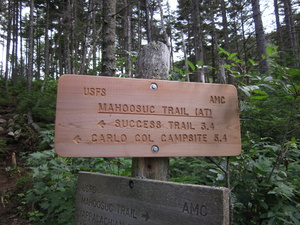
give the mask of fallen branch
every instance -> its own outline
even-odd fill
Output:
[[[32,116],[30,112],[27,114],[28,123],[27,121],[28,126],[30,126],[37,134],[41,136],[42,135],[44,135],[43,131],[42,131],[37,123],[33,122]]]

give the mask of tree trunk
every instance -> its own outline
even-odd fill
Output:
[[[141,50],[137,59],[137,72],[142,78],[153,79],[160,79],[167,80],[169,76],[170,64],[170,53],[167,46],[160,42],[157,43],[151,42]],[[149,158],[133,158],[132,163],[132,176],[135,177],[152,179],[161,180],[167,180],[169,176],[169,157],[164,157],[158,158],[159,157]]]
[[[60,43],[62,42],[62,33],[63,29],[62,20],[61,18],[59,21],[59,26],[57,42],[56,47],[57,45],[58,59],[59,63],[59,67],[58,74],[60,75],[64,74],[64,65],[66,61],[63,59],[65,54],[64,53],[68,48],[67,44],[66,46],[65,44],[63,48],[62,48]]]
[[[12,37],[13,42],[12,57],[11,56],[12,76],[13,86],[16,86],[17,84],[18,72],[18,20],[19,18],[18,13],[19,11],[18,2],[14,1],[13,4],[13,39]]]
[[[292,8],[291,4],[291,0],[283,0],[284,6],[284,14],[285,18],[284,18],[286,26],[286,31],[288,35],[288,43],[287,47],[289,48],[291,52],[291,56],[293,57],[293,61],[292,65],[297,68],[299,64],[296,40],[296,34],[293,16]]]
[[[28,64],[27,81],[27,90],[30,91],[31,89],[32,82],[33,76],[33,56],[34,48],[33,43],[34,45],[33,28],[33,16],[34,4],[34,0],[31,0],[30,3],[30,18],[29,35],[29,49]]]
[[[23,56],[21,53],[20,58],[20,74],[23,78],[25,76],[26,72],[25,70],[24,72],[24,61]],[[20,3],[19,8],[19,21],[22,21],[22,7],[23,9],[22,3]],[[23,51],[23,38],[21,34],[20,36],[20,52],[22,53]],[[22,33],[22,30],[23,28],[20,23],[20,31],[18,32]]]
[[[36,47],[35,54],[36,52],[36,61],[35,59],[36,68],[35,79],[40,80],[40,78],[41,72],[40,74],[41,68],[41,45],[40,41],[41,43],[40,37],[36,37],[35,45]],[[38,11],[37,13],[37,18],[39,18]]]
[[[45,36],[45,48],[44,52],[45,56],[45,64],[44,79],[47,80],[49,76],[50,59],[49,56],[49,33],[48,35],[49,29],[49,2],[46,2],[46,19]]]
[[[202,37],[202,33],[200,25],[201,25],[200,16],[199,1],[197,0],[190,0],[191,4],[191,10],[192,20],[193,26],[194,40],[195,58],[196,56],[195,64],[196,64],[200,61],[204,62],[203,48]],[[197,70],[197,75],[199,83],[200,82],[205,83],[205,80],[204,69],[202,65],[200,70],[201,71]]]
[[[147,38],[149,44],[152,40],[152,28],[151,24],[150,11],[149,0],[145,0],[146,10],[146,20],[147,28],[146,33],[147,31]]]
[[[169,79],[170,59],[170,53],[167,46],[161,42],[152,42],[147,45],[143,47],[137,59],[136,65],[136,69],[137,77],[141,77],[147,79],[156,79],[165,80]]]
[[[228,26],[227,15],[226,8],[226,4],[225,0],[221,0],[221,5],[222,19],[222,23],[224,39],[224,49],[229,52],[231,52],[230,44],[229,43]],[[234,84],[234,77],[230,75],[228,75],[228,83],[230,84]],[[220,71],[222,75],[223,73],[226,78],[226,72],[224,68],[222,67],[220,67]],[[221,62],[222,66],[224,63],[222,60]],[[226,62],[227,64],[230,62]]]
[[[213,66],[214,68],[219,69],[219,83],[224,84],[226,83],[226,77],[224,68],[222,68],[223,61],[221,59],[220,54],[218,54],[218,39],[215,22],[215,16],[214,18],[215,13],[213,11],[210,13],[210,17],[212,26],[212,51],[211,49],[212,55],[212,62],[215,62],[215,58],[217,61],[217,63],[213,63],[218,65]],[[216,71],[215,69],[214,71]],[[214,77],[213,78],[214,80]]]
[[[269,71],[269,64],[266,49],[266,43],[261,14],[259,0],[252,0],[252,4],[253,16],[255,27],[256,37],[257,45],[258,57],[260,60],[259,66],[259,70],[261,74],[267,74]],[[262,59],[262,55],[264,55],[267,57],[263,58]]]
[[[282,35],[282,31],[280,21],[279,13],[278,0],[274,0],[274,10],[276,22],[276,26],[277,32],[276,30],[277,36],[277,44],[280,48],[281,51],[284,51],[283,40]]]
[[[123,46],[123,51],[125,55],[126,60],[125,63],[125,74],[126,74],[130,77],[132,77],[132,53],[131,30],[131,23],[132,9],[130,1],[126,0],[123,0],[123,4],[124,10],[122,17],[123,17],[122,23],[123,27],[123,38],[122,36],[123,43],[122,48]]]
[[[72,44],[71,38],[72,39],[69,29],[65,31],[66,34],[64,38],[64,42],[65,50],[62,54],[62,62],[64,62],[65,66],[65,73],[68,74],[75,74],[72,70],[71,62],[71,58],[74,59],[72,56],[72,52],[70,48],[71,48]]]
[[[68,55],[66,56],[70,58],[69,63],[70,61],[70,70],[72,74],[78,74],[79,70],[78,66],[76,65],[78,61],[78,42],[81,41],[77,39],[78,35],[77,34],[77,5],[78,1],[76,0],[70,0],[70,4],[71,20],[71,32],[69,32],[69,39],[70,45],[69,43],[70,49],[70,55]]]
[[[131,76],[132,78],[132,34],[131,36],[132,28],[131,18],[132,14],[132,10],[131,6],[128,6],[128,12],[126,20],[127,18],[127,52],[128,50],[127,59],[126,72],[130,78]]]
[[[107,0],[103,2],[104,21],[103,22],[103,32],[102,53],[102,75],[105,76],[114,76],[116,71],[115,47],[116,25],[116,0]]]
[[[140,24],[144,23],[142,21],[141,4],[141,1],[138,1],[137,9],[138,13],[137,12],[138,21],[137,30],[138,36],[137,34],[138,38],[136,39],[138,39],[136,44],[135,49],[141,49],[142,41],[142,25]]]
[[[96,61],[97,56],[96,55],[97,45],[100,38],[100,34],[102,30],[102,24],[100,24],[100,26],[97,31],[92,31],[94,32],[93,39],[93,43],[90,49],[89,50],[87,58],[87,62],[90,62],[92,56],[93,66],[93,70],[95,73],[97,66],[97,59]]]
[[[183,31],[182,29],[181,33],[182,45],[184,56],[185,61],[184,59],[185,64],[184,69],[186,71],[188,71],[189,70],[188,65],[187,53],[186,49],[186,45]],[[186,81],[189,82],[190,82],[190,77],[188,72],[186,75]]]
[[[8,91],[9,72],[9,60],[11,40],[11,5],[9,0],[8,2],[8,16],[7,20],[8,22],[7,29],[6,46],[6,55],[5,72],[5,83],[6,91]]]
[[[165,43],[170,50],[170,44],[168,36],[164,23],[164,18],[163,9],[161,3],[161,2],[162,1],[158,0],[158,2],[160,10],[161,27],[164,35]]]
[[[88,46],[90,42],[91,39],[90,36],[92,20],[93,12],[92,14],[94,4],[93,0],[91,0],[87,3],[89,4],[88,9],[89,13],[88,14],[86,30],[84,40],[83,38],[82,49],[82,59],[80,71],[80,74],[85,74],[87,73],[87,69],[86,68],[89,63],[90,58],[88,57],[87,56],[87,52]]]

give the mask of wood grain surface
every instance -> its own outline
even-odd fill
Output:
[[[167,182],[116,176],[85,172],[80,172],[79,176],[76,200],[76,225],[83,225],[104,224],[133,225],[142,225],[140,224],[152,225],[229,225],[229,189],[222,187],[213,187],[187,184],[183,184]]]
[[[241,150],[240,125],[237,92],[235,87],[231,85],[193,83],[157,80],[103,77],[80,75],[64,75],[59,79],[58,87],[55,133],[55,150],[60,156],[67,157],[160,157],[183,156],[230,156],[240,154]]]

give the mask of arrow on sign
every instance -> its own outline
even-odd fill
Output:
[[[104,120],[101,120],[98,124],[98,125],[100,128],[104,128],[105,123]]]
[[[79,144],[81,141],[81,139],[79,135],[77,135],[73,140],[75,144]]]
[[[142,217],[145,218],[145,221],[148,221],[150,217],[147,211],[145,214],[142,214]]]

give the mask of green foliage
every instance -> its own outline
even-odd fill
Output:
[[[0,147],[6,146],[7,141],[2,139],[0,139]]]
[[[198,61],[196,65],[194,65],[191,61],[187,60],[188,67],[191,69],[185,68],[185,70],[183,70],[175,66],[173,69],[174,69],[174,71],[170,76],[170,80],[185,81],[187,80],[187,76],[189,76],[197,72],[197,68],[198,69],[202,67],[205,67],[207,69],[213,69],[212,67],[204,66],[202,60]]]
[[[238,80],[241,100],[240,105],[242,123],[241,124],[242,131],[243,149],[241,156],[231,158],[232,183],[233,189],[234,214],[235,224],[300,224],[300,206],[299,201],[300,197],[299,186],[300,159],[299,146],[299,141],[295,138],[300,136],[299,116],[300,106],[300,88],[299,83],[300,69],[283,67],[276,63],[277,53],[277,47],[272,48],[268,46],[267,51],[271,65],[269,74],[263,75],[259,75],[255,73],[239,74],[232,72]],[[240,68],[245,64],[229,53],[234,66]],[[259,65],[251,60],[251,65]],[[229,66],[230,71],[233,67]],[[242,69],[239,71],[246,71]]]
[[[196,67],[195,66],[192,62],[188,60],[187,62],[192,71],[195,71]]]
[[[239,91],[242,144],[242,152],[240,156],[225,158],[218,157],[210,158],[172,158],[170,162],[171,176],[171,181],[219,186],[230,186],[232,190],[233,224],[262,224],[300,224],[300,153],[299,149],[300,143],[300,69],[284,67],[275,62],[278,57],[277,47],[268,47],[267,52],[270,63],[270,73],[265,75],[259,75],[255,69],[259,64],[253,60],[248,60],[253,68],[247,67],[246,63],[239,59],[236,53],[230,53],[220,47],[220,54],[225,54],[230,63],[224,66],[235,79]],[[230,184],[227,182],[230,177]]]
[[[7,144],[6,140],[0,139],[0,159],[4,159],[5,157],[5,153],[3,149],[4,149],[4,148]]]
[[[26,164],[31,171],[30,177],[32,178],[31,182],[32,186],[28,187],[27,191],[21,195],[24,208],[19,210],[28,210],[30,205],[35,206],[29,211],[28,216],[34,224],[60,224],[64,225],[69,224],[74,224],[75,201],[76,185],[78,177],[78,171],[90,171],[125,176],[129,176],[130,174],[131,160],[122,158],[115,159],[101,158],[64,158],[57,156],[53,149],[29,154],[26,158]],[[43,137],[45,143],[51,141],[53,146],[53,131],[47,131]]]
[[[56,100],[57,85],[57,81],[53,80],[47,80],[46,82],[42,80],[38,80],[33,82],[32,89],[30,93],[26,92],[22,92],[19,94],[20,100],[19,105],[18,103],[17,110],[20,112],[26,113],[31,112],[33,116],[34,121],[38,122],[47,123],[54,123],[55,118]]]
[[[170,181],[183,183],[196,184],[216,186],[224,186],[225,178],[223,171],[219,168],[215,166],[217,161],[221,163],[219,158],[215,158],[183,157],[177,157],[175,158],[170,158]]]
[[[297,145],[290,146],[288,143],[283,150],[281,145],[276,144],[270,139],[261,140],[260,142],[254,141],[250,139],[244,139],[243,144],[243,153],[239,156],[231,158],[231,173],[233,190],[232,194],[234,209],[234,218],[235,224],[294,224],[295,221],[300,222],[299,212],[300,208],[299,201],[300,194],[299,189],[299,181],[300,157],[299,150]],[[295,176],[298,177],[295,183]]]
[[[189,73],[190,74],[188,70],[184,70],[184,71],[176,67],[172,68],[174,69],[174,71],[170,76],[170,80],[182,81],[186,81],[186,77]]]
[[[26,86],[26,80],[20,78],[16,86],[10,86],[8,92],[5,90],[4,79],[0,79],[0,107],[12,107],[17,109],[17,113],[22,114],[26,113],[31,112],[33,116],[35,122],[49,123],[53,124],[55,119],[56,99],[57,85],[57,81],[53,79],[50,79],[46,81],[42,80],[35,80],[32,84],[32,90],[28,93]]]
[[[24,198],[26,202],[34,204],[35,210],[29,213],[30,220],[35,222],[35,224],[72,224],[73,218],[72,214],[73,214],[75,206],[74,202],[75,192],[76,176],[69,163],[70,160],[57,157],[53,150],[49,150],[47,151],[31,153],[27,160],[27,163],[32,171],[33,184],[33,188],[28,190]]]
[[[25,91],[24,84],[23,80],[21,78],[20,81],[16,86],[11,86],[7,92],[5,85],[5,81],[4,79],[0,79],[0,107],[4,108],[9,107],[13,107],[17,104],[18,100],[18,94]],[[11,85],[12,81],[9,81],[9,85]]]
[[[241,225],[245,224],[300,224],[300,138],[300,69],[280,66],[277,62],[277,48],[268,47],[267,52],[270,63],[270,73],[265,75],[258,74],[255,68],[260,64],[251,59],[246,63],[239,59],[237,53],[230,53],[220,47],[220,53],[226,56],[230,63],[224,66],[235,79],[239,93],[242,142],[242,154],[235,157],[179,157],[170,159],[170,181],[186,183],[216,186],[228,186],[232,191],[233,224]],[[76,184],[78,171],[89,171],[126,176],[130,176],[131,159],[123,158],[62,158],[56,155],[53,150],[35,152],[27,156],[27,164],[31,170],[29,176],[20,181],[20,185],[27,183],[24,193],[20,194],[23,207],[19,210],[25,213],[29,211],[28,215],[35,224],[72,224],[74,216]],[[30,96],[15,89],[10,89],[11,94],[19,98],[13,101],[21,102],[18,107],[20,111],[31,111],[38,121],[52,124],[54,120],[56,81],[47,81],[46,83],[34,81],[33,90]],[[43,134],[39,145],[36,149],[45,149],[45,145],[53,147],[54,130],[46,130]],[[176,73],[171,75],[175,80],[184,80],[189,72],[175,67]],[[188,61],[188,66],[193,71],[202,66],[202,62],[200,61],[195,65]]]

